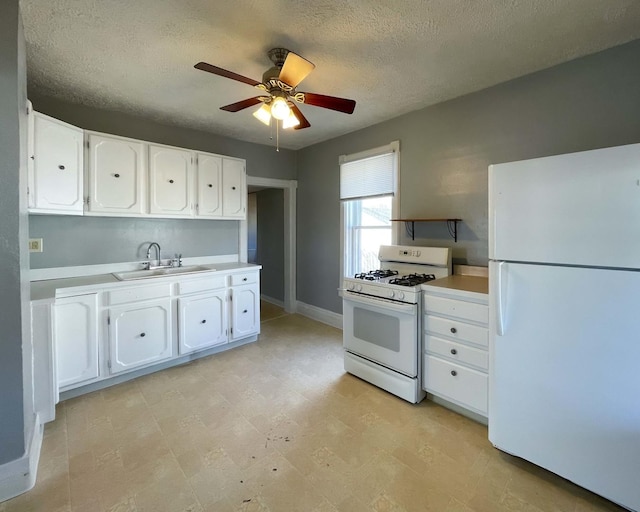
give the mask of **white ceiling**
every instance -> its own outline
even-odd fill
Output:
[[[269,129],[251,116],[256,106],[234,114],[219,110],[220,106],[258,95],[252,86],[193,69],[195,62],[204,61],[257,80],[271,64],[265,53],[272,47],[286,47],[317,65],[298,90],[355,99],[358,103],[352,116],[307,105],[300,106],[312,127],[281,134],[279,145],[296,150],[418,109],[607,48],[640,38],[640,0],[197,0],[21,0],[27,45],[29,88],[38,94],[101,108],[132,113],[162,122],[195,128],[253,142],[271,144]]]

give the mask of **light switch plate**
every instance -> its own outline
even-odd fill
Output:
[[[29,239],[29,252],[33,252],[42,253],[43,251],[43,239],[41,238],[33,238]]]

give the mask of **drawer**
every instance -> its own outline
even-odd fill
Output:
[[[178,283],[178,292],[180,295],[196,293],[225,288],[226,284],[225,276],[212,276],[204,278],[193,279],[182,281]]]
[[[440,297],[425,294],[424,299],[424,308],[426,313],[433,313],[455,317],[484,324],[488,324],[488,307],[487,305]]]
[[[231,286],[243,285],[248,284],[256,283],[258,278],[258,272],[247,272],[249,273],[236,274],[230,275]]]
[[[425,350],[430,353],[435,355],[442,356],[462,364],[474,366],[481,370],[488,371],[488,351],[471,347],[465,345],[429,335],[428,334],[425,338]]]
[[[108,305],[116,305],[131,302],[148,300],[166,297],[170,295],[171,288],[169,283],[166,283],[149,286],[139,286],[118,290],[112,291],[108,293]]]
[[[424,330],[429,333],[444,336],[458,340],[464,341],[479,345],[483,347],[488,347],[488,329],[484,327],[473,325],[456,320],[436,316],[428,314],[424,316]]]
[[[424,359],[424,373],[423,386],[425,390],[433,394],[452,401],[460,405],[474,410],[486,416],[488,408],[488,378],[487,374],[452,363],[431,355],[426,355]]]

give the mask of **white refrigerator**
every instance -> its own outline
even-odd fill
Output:
[[[489,439],[497,448],[538,465],[629,509],[640,512],[640,144],[618,147],[489,166],[490,347],[489,414]]]

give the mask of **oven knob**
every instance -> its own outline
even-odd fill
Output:
[[[403,292],[399,292],[397,296],[397,297],[399,300],[403,300],[404,298],[404,294]]]
[[[393,298],[395,296],[395,292],[392,290],[388,292],[388,296],[389,298]]]
[[[362,285],[358,284],[357,286],[356,284],[356,290],[357,292],[361,292],[362,290]]]
[[[349,290],[352,291],[355,289],[355,285],[352,283],[350,283],[348,287]]]

